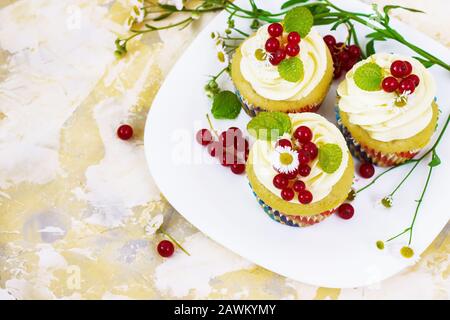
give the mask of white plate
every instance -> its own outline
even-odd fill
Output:
[[[177,211],[208,236],[236,253],[267,269],[296,280],[313,285],[340,288],[368,285],[382,280],[395,274],[417,260],[401,258],[399,248],[407,242],[406,236],[391,244],[383,251],[376,249],[375,242],[400,232],[409,225],[427,173],[426,162],[422,163],[395,198],[394,206],[389,210],[376,203],[391,191],[409,168],[399,168],[388,174],[374,186],[361,194],[353,204],[356,211],[354,218],[346,221],[334,216],[317,225],[306,228],[295,228],[282,225],[271,220],[258,205],[249,187],[245,176],[236,176],[209,157],[205,149],[194,142],[194,134],[200,127],[208,127],[205,115],[210,109],[210,102],[202,91],[208,76],[220,70],[210,35],[211,31],[224,31],[226,24],[227,13],[220,13],[200,34],[176,64],[164,83],[155,99],[147,120],[145,136],[145,149],[151,173],[161,191]],[[412,246],[418,258],[449,220],[450,212],[447,204],[448,190],[445,186],[450,180],[450,149],[448,139],[442,143],[438,151],[443,164],[435,169],[429,188],[416,222]],[[402,24],[394,22],[397,29],[408,39],[447,61],[450,55],[448,50],[434,41]],[[438,102],[443,112],[441,120],[447,117],[449,110],[450,93],[449,88],[449,73],[438,67],[432,67],[432,71],[438,83]],[[217,129],[225,129],[232,125],[245,128],[250,118],[242,111],[237,121],[213,121]],[[332,87],[320,113],[334,122],[333,111],[336,87]],[[394,42],[387,42],[377,50],[409,54],[408,50]],[[367,6],[356,1],[333,1],[343,7],[357,11],[368,10]],[[269,10],[278,11],[281,1],[258,1],[266,4]],[[328,33],[328,27],[318,29],[323,34]],[[356,182],[357,187],[365,184],[368,180]],[[344,31],[338,37],[345,38]],[[240,5],[248,1],[237,1]],[[361,28],[358,32],[367,32]]]

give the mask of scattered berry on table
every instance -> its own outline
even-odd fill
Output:
[[[209,144],[213,141],[213,138],[211,132],[207,129],[202,129],[197,132],[196,137],[197,142],[202,145],[205,146]]]
[[[374,175],[375,171],[375,170],[374,166],[370,163],[362,163],[359,168],[359,170],[360,176],[367,179],[372,177]]]
[[[345,204],[341,204],[338,209],[338,215],[343,219],[347,220],[352,218],[354,214],[354,209],[352,205],[348,203],[343,203]]]
[[[159,244],[158,243],[157,250],[160,256],[165,257],[169,257],[173,255],[174,251],[174,246],[172,242],[167,240],[162,240]]]
[[[117,130],[117,135],[120,139],[125,140],[129,140],[133,135],[133,129],[130,125],[126,124],[122,124],[124,125],[119,126]]]

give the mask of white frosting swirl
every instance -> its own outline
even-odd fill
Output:
[[[255,56],[256,49],[264,49],[265,43],[270,36],[267,30],[269,25],[264,25],[257,31],[255,35],[246,40],[241,47],[242,59],[240,65],[241,72],[245,80],[249,82],[254,90],[262,97],[273,100],[285,100],[289,101],[302,99],[315,89],[322,79],[326,71],[327,65],[327,48],[321,36],[313,29],[310,32],[300,43],[300,53],[298,57],[302,60],[304,67],[304,76],[302,80],[297,82],[289,82],[280,77],[277,67],[270,64],[269,60],[260,61]]]
[[[429,71],[418,61],[414,59],[397,55],[382,53],[378,53],[356,64],[351,71],[347,73],[346,78],[339,86],[337,91],[340,98],[338,105],[340,110],[346,112],[349,116],[349,122],[353,124],[358,125],[368,132],[371,138],[380,141],[387,142],[399,139],[406,139],[415,135],[421,131],[430,123],[433,113],[431,105],[436,93],[436,85]],[[353,78],[355,70],[360,66],[368,62],[373,62],[382,67],[386,76],[390,74],[390,66],[394,60],[407,60],[412,64],[413,69],[412,73],[417,75],[420,79],[420,84],[408,98],[406,106],[400,107],[394,106],[397,96],[396,92],[388,93],[383,90],[375,91],[367,91],[363,90],[356,85]]]
[[[317,145],[331,143],[339,145],[342,151],[342,161],[339,167],[334,173],[330,174],[323,171],[318,164],[318,157],[311,164],[311,172],[309,176],[300,178],[305,183],[306,187],[313,195],[312,203],[319,201],[326,197],[331,191],[334,185],[340,180],[346,169],[349,161],[348,149],[345,140],[339,130],[330,122],[318,114],[312,113],[298,113],[296,114],[289,114],[292,124],[293,132],[298,127],[302,125],[309,127],[313,133],[313,137],[312,141]],[[252,149],[253,159],[253,168],[258,181],[274,194],[281,199],[280,190],[273,185],[273,177],[279,173],[272,167],[271,156],[274,151],[276,142],[271,142],[259,140],[254,143]],[[299,203],[297,196],[289,202],[295,203]],[[291,138],[288,134],[287,139]]]

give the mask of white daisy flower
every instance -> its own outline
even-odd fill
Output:
[[[131,10],[130,15],[126,22],[129,29],[131,29],[135,23],[142,23],[145,17],[144,0],[130,0],[129,3]]]
[[[298,156],[298,152],[289,147],[283,147],[277,146],[275,150],[272,155],[272,165],[278,172],[283,173],[289,173],[294,171],[298,168],[299,164]]]
[[[222,44],[216,46],[217,52],[217,58],[221,64],[226,65],[230,64],[229,63],[229,58],[226,52],[225,53],[225,49]]]
[[[164,216],[161,214],[157,214],[156,216],[151,219],[145,227],[145,232],[147,236],[151,236],[156,233],[156,232],[161,226],[164,220]]]
[[[161,4],[173,5],[178,9],[176,10],[181,10],[183,8],[183,4],[184,0],[159,0],[158,2]]]

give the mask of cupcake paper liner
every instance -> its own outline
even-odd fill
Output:
[[[250,103],[242,96],[238,90],[236,90],[236,94],[240,100],[243,108],[246,113],[251,117],[255,117],[259,112],[263,111],[267,111],[267,110],[261,107],[256,106]],[[307,112],[315,112],[320,108],[321,104],[319,104],[312,106],[308,106],[304,108],[300,111],[289,111],[290,113]]]
[[[345,139],[347,143],[349,149],[353,156],[364,162],[372,163],[379,166],[386,167],[398,165],[407,161],[411,159],[419,153],[420,149],[412,150],[404,152],[384,153],[374,149],[362,144],[355,140],[347,128],[343,124],[340,115],[338,107],[335,108],[337,124]]]
[[[296,216],[284,214],[279,211],[274,209],[268,205],[261,199],[258,196],[253,190],[252,186],[250,185],[252,191],[258,202],[266,214],[272,219],[277,222],[288,226],[295,227],[307,227],[318,223],[322,221],[334,213],[337,209],[330,210],[322,213],[311,216]]]

